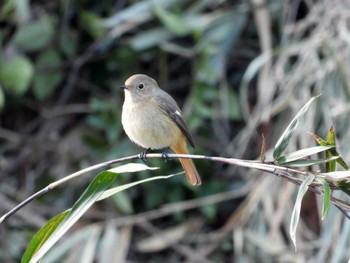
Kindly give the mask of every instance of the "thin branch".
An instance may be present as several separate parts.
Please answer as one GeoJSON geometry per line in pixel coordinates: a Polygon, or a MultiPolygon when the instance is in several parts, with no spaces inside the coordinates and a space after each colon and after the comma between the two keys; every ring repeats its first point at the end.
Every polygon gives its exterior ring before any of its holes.
{"type": "MultiPolygon", "coordinates": [[[[302,183],[303,179],[295,177],[293,174],[299,174],[305,176],[309,175],[311,172],[276,165],[269,163],[263,163],[258,161],[244,160],[232,158],[214,157],[202,155],[180,154],[168,154],[168,158],[183,158],[203,160],[209,160],[215,162],[220,162],[247,168],[260,170],[283,178],[297,185],[302,183]]],[[[0,218],[0,225],[8,218],[33,200],[39,197],[69,181],[86,173],[94,171],[101,168],[105,168],[117,163],[133,160],[140,159],[140,154],[134,155],[116,159],[101,163],[91,166],[69,175],[57,181],[50,184],[25,200],[12,209],[0,218]]],[[[339,210],[345,214],[348,219],[350,219],[350,204],[334,197],[331,197],[331,201],[339,210]]],[[[323,196],[323,192],[319,187],[323,186],[317,182],[313,182],[309,187],[310,191],[322,196],[323,196]]],[[[146,158],[163,158],[162,154],[158,153],[146,154],[146,158]]],[[[314,171],[313,174],[318,175],[314,171]]]]}
{"type": "Polygon", "coordinates": [[[152,210],[133,215],[128,215],[114,219],[112,221],[116,227],[127,225],[131,225],[167,216],[176,213],[197,208],[203,206],[210,205],[242,197],[246,195],[247,191],[251,190],[254,184],[248,182],[247,184],[238,189],[234,191],[230,191],[207,196],[185,201],[180,202],[172,204],[168,204],[157,209],[152,210]]]}

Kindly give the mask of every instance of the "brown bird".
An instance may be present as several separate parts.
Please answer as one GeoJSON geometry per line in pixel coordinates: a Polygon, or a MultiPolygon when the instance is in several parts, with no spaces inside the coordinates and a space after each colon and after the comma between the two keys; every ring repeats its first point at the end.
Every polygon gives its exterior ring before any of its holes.
{"type": "MultiPolygon", "coordinates": [[[[123,127],[127,135],[133,142],[142,147],[148,149],[160,149],[170,147],[176,154],[188,154],[186,144],[186,140],[193,148],[194,145],[192,137],[185,123],[180,109],[175,101],[170,95],[160,88],[155,80],[143,74],[137,74],[130,77],[126,80],[125,85],[119,87],[125,89],[125,100],[123,105],[122,118],[123,127]]],[[[201,179],[192,160],[190,159],[179,158],[186,175],[188,181],[193,185],[201,185],[201,179]]]]}

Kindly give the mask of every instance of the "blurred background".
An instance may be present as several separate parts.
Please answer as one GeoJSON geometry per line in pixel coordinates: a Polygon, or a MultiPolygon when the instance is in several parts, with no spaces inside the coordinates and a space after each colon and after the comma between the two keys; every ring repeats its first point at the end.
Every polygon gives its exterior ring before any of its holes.
{"type": "MultiPolygon", "coordinates": [[[[0,206],[1,215],[47,184],[90,165],[116,158],[138,153],[142,150],[129,141],[121,126],[121,112],[124,95],[118,88],[132,74],[143,73],[155,78],[161,87],[173,96],[181,107],[196,144],[191,153],[253,160],[259,158],[263,133],[266,139],[267,161],[272,161],[271,150],[292,118],[311,96],[323,94],[311,108],[293,136],[287,152],[317,145],[307,131],[325,137],[331,125],[335,128],[339,151],[349,165],[350,107],[350,1],[308,0],[252,0],[248,1],[210,0],[95,1],[89,0],[72,1],[68,0],[55,1],[3,0],[0,6],[0,206]]],[[[289,236],[290,217],[298,188],[293,184],[269,174],[206,161],[195,161],[204,184],[200,187],[191,187],[182,176],[143,184],[94,205],[50,252],[45,262],[346,262],[350,256],[350,223],[333,205],[326,218],[321,222],[321,198],[309,192],[304,199],[297,235],[298,251],[294,247],[289,236]]],[[[72,206],[96,174],[90,174],[74,180],[36,200],[0,226],[0,262],[18,262],[32,237],[47,220],[72,206]]],[[[166,161],[151,159],[149,166],[161,166],[160,170],[120,176],[118,185],[157,175],[165,175],[182,171],[177,160],[166,161]]],[[[335,191],[334,196],[347,199],[335,191]]]]}

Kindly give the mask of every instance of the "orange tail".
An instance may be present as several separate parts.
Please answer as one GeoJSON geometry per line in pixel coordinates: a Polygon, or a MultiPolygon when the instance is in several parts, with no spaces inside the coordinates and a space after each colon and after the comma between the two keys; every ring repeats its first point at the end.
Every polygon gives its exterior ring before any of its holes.
{"type": "MultiPolygon", "coordinates": [[[[190,184],[195,185],[201,185],[201,179],[193,162],[192,159],[189,159],[179,158],[179,160],[185,172],[187,180],[188,180],[190,184]]],[[[178,154],[188,154],[188,152],[186,148],[186,144],[185,140],[182,140],[178,145],[171,147],[174,152],[178,154]]]]}

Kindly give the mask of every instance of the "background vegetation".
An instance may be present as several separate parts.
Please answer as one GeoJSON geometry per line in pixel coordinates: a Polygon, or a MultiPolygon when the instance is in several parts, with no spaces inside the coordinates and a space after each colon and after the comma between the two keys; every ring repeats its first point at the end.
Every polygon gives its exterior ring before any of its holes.
{"type": "MultiPolygon", "coordinates": [[[[132,144],[123,132],[120,119],[123,95],[116,87],[132,74],[143,73],[157,79],[160,86],[174,96],[181,106],[196,143],[192,153],[249,159],[259,159],[262,132],[265,136],[268,150],[274,144],[289,121],[312,95],[323,93],[316,106],[311,108],[289,147],[290,151],[317,145],[307,132],[313,132],[325,137],[330,126],[334,125],[340,152],[346,162],[350,161],[349,133],[350,67],[349,1],[257,1],[160,0],[146,1],[68,1],[47,1],[7,0],[0,6],[0,108],[0,210],[2,214],[43,186],[70,173],[99,162],[140,152],[140,148],[132,144]]],[[[343,262],[350,257],[349,243],[350,222],[332,206],[325,220],[321,221],[319,198],[310,192],[303,201],[302,215],[297,234],[300,249],[296,252],[287,233],[297,187],[280,178],[254,171],[197,160],[197,166],[203,180],[202,187],[192,187],[181,177],[147,183],[98,203],[81,219],[48,256],[47,262],[56,257],[67,262],[83,262],[82,255],[100,262],[176,262],[184,261],[217,262],[343,262]]],[[[72,205],[92,179],[93,175],[80,178],[44,196],[21,211],[0,227],[0,262],[18,262],[30,239],[46,221],[72,205]]],[[[162,167],[158,170],[120,177],[120,184],[159,174],[170,174],[181,170],[178,161],[150,160],[150,165],[162,167]]],[[[267,151],[268,161],[273,159],[267,151]]]]}

